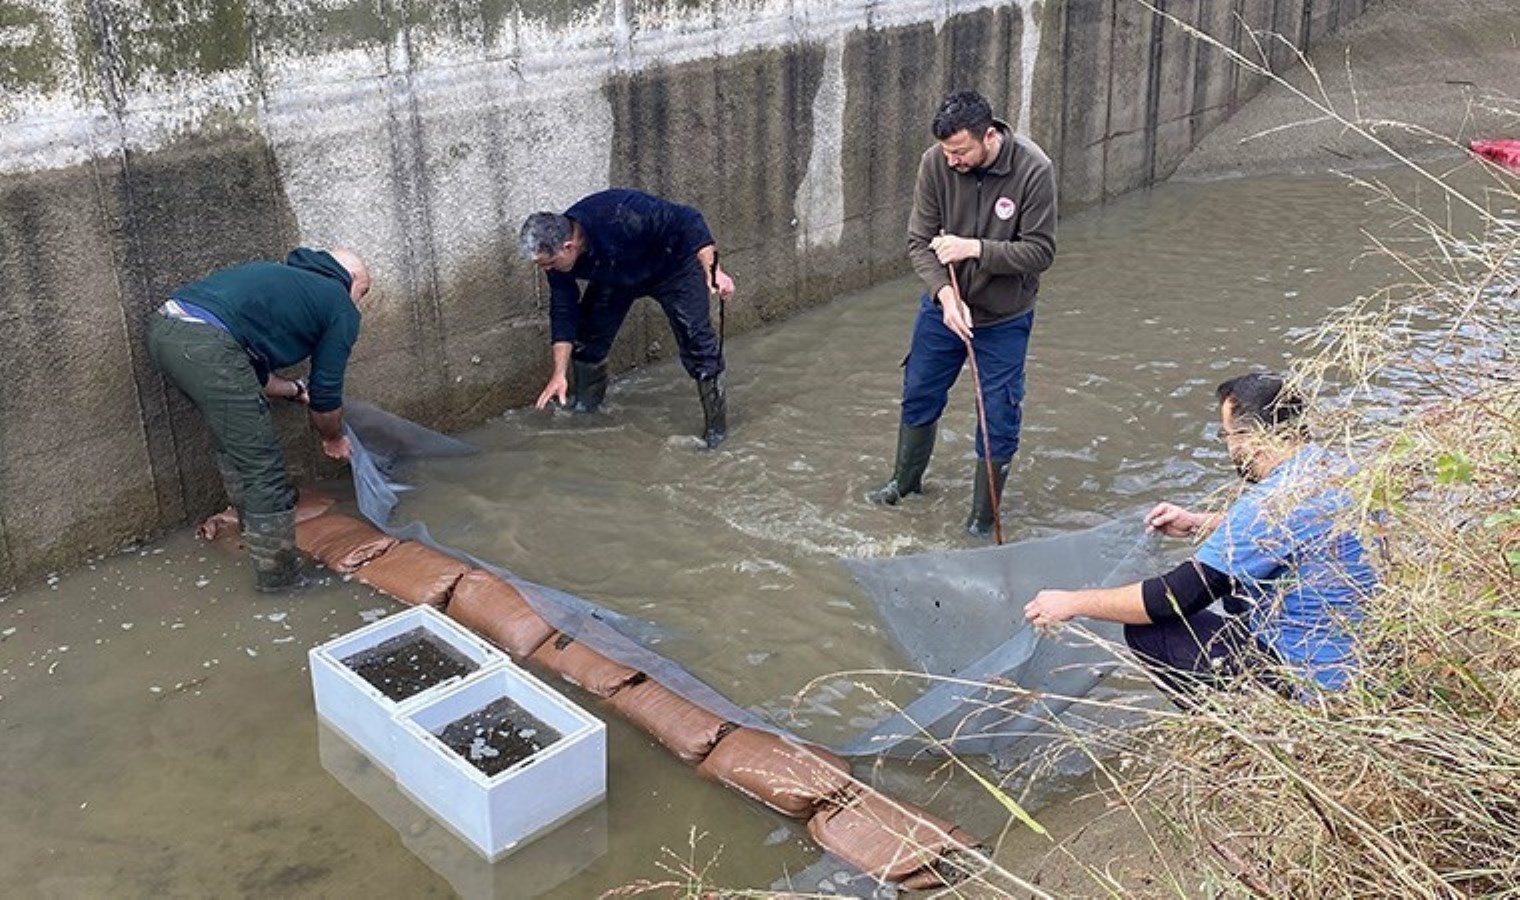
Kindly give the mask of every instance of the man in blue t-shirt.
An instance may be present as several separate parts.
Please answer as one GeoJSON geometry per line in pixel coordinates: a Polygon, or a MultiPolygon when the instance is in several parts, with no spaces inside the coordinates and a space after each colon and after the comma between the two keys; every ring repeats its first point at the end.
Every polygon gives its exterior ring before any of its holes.
{"type": "Polygon", "coordinates": [[[704,415],[704,439],[709,449],[716,448],[726,437],[726,400],[721,376],[724,369],[720,339],[711,325],[710,290],[724,302],[734,293],[734,282],[719,266],[713,237],[699,210],[634,190],[616,189],[591,194],[563,213],[541,212],[530,215],[521,228],[521,253],[545,271],[550,288],[550,313],[553,371],[536,404],[542,410],[553,400],[567,406],[572,361],[574,365],[575,410],[593,413],[603,401],[608,383],[607,357],[633,301],[645,295],[659,302],[671,326],[684,368],[696,381],[704,415]]]}
{"type": "Polygon", "coordinates": [[[1227,381],[1217,388],[1222,432],[1233,463],[1250,485],[1225,514],[1199,514],[1165,502],[1147,514],[1147,527],[1177,538],[1208,534],[1194,557],[1167,574],[1117,588],[1074,591],[1044,590],[1025,606],[1026,619],[1039,628],[1081,616],[1123,623],[1127,643],[1167,686],[1180,693],[1205,685],[1220,685],[1243,675],[1258,675],[1283,690],[1300,691],[1312,685],[1334,691],[1346,686],[1355,668],[1354,632],[1362,616],[1361,603],[1378,584],[1361,542],[1342,520],[1352,502],[1340,484],[1350,473],[1350,465],[1308,441],[1300,420],[1304,402],[1276,375],[1248,374],[1227,381]],[[1209,608],[1222,600],[1223,613],[1209,608]]]}
{"type": "Polygon", "coordinates": [[[287,591],[305,583],[295,545],[295,492],[289,483],[281,446],[269,411],[268,398],[282,398],[307,405],[309,422],[320,437],[325,454],[334,459],[349,459],[351,449],[343,431],[343,389],[346,365],[360,329],[359,302],[369,289],[370,277],[364,262],[350,250],[295,248],[282,263],[260,260],[224,269],[174,290],[150,318],[148,337],[150,354],[167,377],[193,401],[213,433],[223,483],[238,514],[258,590],[269,592],[287,591]],[[273,373],[310,358],[309,380],[287,379],[273,373]]]}

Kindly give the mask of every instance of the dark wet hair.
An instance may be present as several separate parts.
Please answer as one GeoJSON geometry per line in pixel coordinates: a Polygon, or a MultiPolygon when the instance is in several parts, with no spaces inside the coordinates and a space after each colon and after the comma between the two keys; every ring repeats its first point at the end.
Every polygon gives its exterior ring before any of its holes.
{"type": "Polygon", "coordinates": [[[1297,423],[1304,410],[1305,404],[1302,396],[1287,386],[1282,376],[1270,373],[1250,373],[1231,378],[1216,387],[1216,398],[1222,407],[1226,402],[1231,402],[1231,421],[1240,426],[1254,426],[1270,431],[1285,431],[1290,426],[1301,428],[1297,423]]]}
{"type": "Polygon", "coordinates": [[[530,215],[523,224],[520,233],[520,251],[525,259],[534,259],[540,256],[552,256],[557,253],[565,242],[570,240],[573,234],[573,225],[571,220],[563,214],[548,212],[537,212],[530,215]]]}
{"type": "Polygon", "coordinates": [[[941,103],[932,121],[931,129],[936,140],[945,140],[963,130],[970,131],[974,137],[981,138],[993,124],[993,114],[989,103],[982,95],[973,91],[958,91],[947,95],[941,103]]]}

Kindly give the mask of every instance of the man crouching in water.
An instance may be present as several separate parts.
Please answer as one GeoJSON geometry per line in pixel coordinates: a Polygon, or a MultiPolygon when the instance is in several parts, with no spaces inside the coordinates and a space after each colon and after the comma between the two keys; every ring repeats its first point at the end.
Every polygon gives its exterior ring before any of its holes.
{"type": "Polygon", "coordinates": [[[1233,464],[1251,485],[1224,514],[1204,515],[1164,502],[1146,516],[1147,528],[1174,537],[1208,535],[1193,557],[1166,574],[1117,588],[1072,591],[1042,590],[1024,609],[1027,620],[1040,628],[1081,616],[1124,624],[1126,643],[1176,698],[1204,686],[1222,686],[1242,677],[1257,678],[1286,693],[1301,693],[1307,689],[1339,690],[1347,685],[1355,669],[1354,630],[1377,580],[1360,539],[1339,520],[1353,501],[1340,485],[1351,471],[1350,464],[1309,441],[1300,421],[1304,401],[1273,374],[1246,374],[1217,387],[1221,432],[1233,464]],[[1216,600],[1223,601],[1223,614],[1208,609],[1216,600]]]}

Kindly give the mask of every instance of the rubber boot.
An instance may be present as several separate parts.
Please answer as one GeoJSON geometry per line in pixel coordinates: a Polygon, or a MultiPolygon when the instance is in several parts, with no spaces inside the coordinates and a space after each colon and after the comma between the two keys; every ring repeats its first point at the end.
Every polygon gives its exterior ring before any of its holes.
{"type": "Polygon", "coordinates": [[[604,401],[609,381],[607,360],[597,363],[587,363],[573,360],[574,400],[572,408],[575,412],[586,413],[596,412],[604,401]]]}
{"type": "Polygon", "coordinates": [[[301,559],[296,549],[295,536],[295,509],[273,513],[244,513],[244,541],[255,573],[256,589],[261,592],[275,593],[299,590],[310,583],[304,574],[301,559]]]}
{"type": "Polygon", "coordinates": [[[966,529],[970,534],[981,537],[986,537],[994,533],[994,503],[1000,503],[1010,467],[1011,460],[993,460],[991,464],[994,471],[995,479],[993,484],[989,487],[987,463],[979,459],[976,467],[972,505],[966,524],[966,529]]]}
{"type": "Polygon", "coordinates": [[[900,424],[893,477],[882,487],[867,494],[867,499],[872,503],[884,505],[895,505],[904,497],[910,494],[922,492],[922,479],[933,451],[937,430],[937,421],[927,425],[914,427],[900,424]]]}
{"type": "Polygon", "coordinates": [[[712,378],[696,380],[704,417],[703,439],[708,449],[715,449],[726,439],[726,392],[721,374],[712,378]]]}

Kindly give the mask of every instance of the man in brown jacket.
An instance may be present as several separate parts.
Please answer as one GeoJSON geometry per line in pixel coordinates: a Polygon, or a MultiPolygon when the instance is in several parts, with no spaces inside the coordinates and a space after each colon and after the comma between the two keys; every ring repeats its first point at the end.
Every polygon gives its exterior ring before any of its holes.
{"type": "Polygon", "coordinates": [[[915,270],[928,289],[922,298],[905,367],[901,418],[894,474],[888,483],[868,496],[872,502],[893,505],[907,495],[920,491],[948,394],[966,361],[967,345],[974,349],[985,408],[988,435],[985,442],[977,427],[975,488],[967,530],[982,537],[992,532],[994,511],[1019,441],[1025,360],[1041,273],[1051,265],[1055,253],[1056,197],[1053,165],[1040,147],[993,117],[989,103],[974,91],[947,95],[931,122],[936,143],[921,157],[908,231],[908,252],[915,270]],[[953,292],[948,267],[955,268],[961,298],[953,292]],[[989,480],[985,457],[990,453],[995,477],[989,480]]]}

